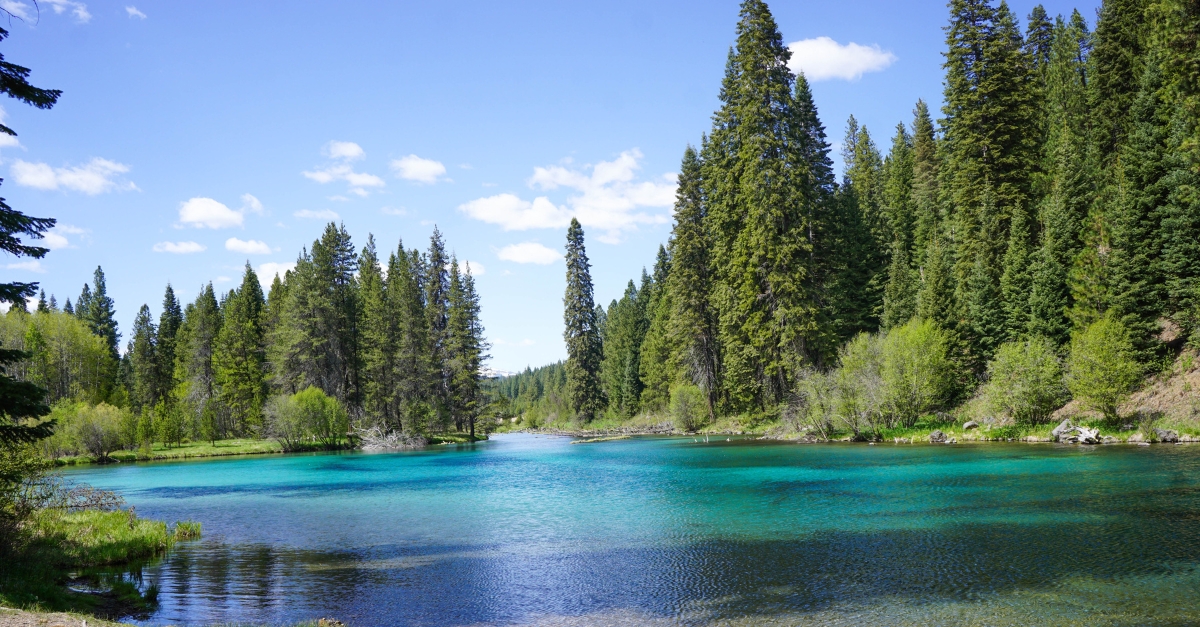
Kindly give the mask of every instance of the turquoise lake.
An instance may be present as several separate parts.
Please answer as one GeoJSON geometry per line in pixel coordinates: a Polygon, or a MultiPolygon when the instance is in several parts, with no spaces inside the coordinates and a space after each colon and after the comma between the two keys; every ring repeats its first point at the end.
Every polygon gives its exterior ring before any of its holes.
{"type": "Polygon", "coordinates": [[[142,517],[202,522],[204,537],[141,569],[144,583],[158,583],[160,607],[148,624],[289,623],[328,615],[355,627],[381,625],[1178,625],[1200,624],[1200,446],[906,445],[797,445],[734,439],[640,438],[572,446],[569,438],[513,434],[474,445],[390,454],[323,454],[116,465],[67,471],[67,477],[121,493],[142,517]]]}

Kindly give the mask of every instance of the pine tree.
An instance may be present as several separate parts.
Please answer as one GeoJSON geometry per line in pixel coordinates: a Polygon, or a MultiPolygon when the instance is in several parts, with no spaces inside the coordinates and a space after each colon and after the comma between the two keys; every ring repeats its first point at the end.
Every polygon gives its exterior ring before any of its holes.
{"type": "Polygon", "coordinates": [[[886,329],[901,325],[915,315],[917,291],[919,287],[919,276],[913,264],[916,226],[916,217],[913,205],[914,154],[912,137],[901,123],[893,139],[891,151],[884,163],[884,211],[888,218],[891,234],[887,280],[883,298],[883,313],[880,324],[886,329]]]}
{"type": "Polygon", "coordinates": [[[395,343],[397,331],[394,313],[381,271],[374,236],[370,235],[359,256],[359,293],[361,305],[359,326],[362,335],[361,352],[363,387],[363,408],[369,420],[390,431],[401,429],[395,393],[395,343]]]}
{"type": "Polygon", "coordinates": [[[480,370],[485,356],[486,344],[479,315],[480,311],[479,301],[470,272],[461,272],[457,260],[452,256],[450,263],[449,300],[447,328],[447,341],[448,369],[450,373],[450,409],[457,429],[461,431],[466,428],[471,438],[475,438],[476,422],[485,404],[480,386],[480,370]]]}
{"type": "Polygon", "coordinates": [[[604,405],[599,375],[603,351],[597,327],[590,267],[584,243],[584,233],[578,220],[573,218],[567,233],[566,255],[567,279],[564,300],[564,334],[568,355],[566,366],[567,384],[571,408],[582,421],[587,422],[598,416],[604,405]]]}
{"type": "Polygon", "coordinates": [[[877,330],[882,313],[884,292],[889,264],[885,255],[892,236],[882,207],[883,199],[882,160],[866,128],[860,126],[851,115],[843,147],[844,182],[838,193],[842,215],[839,221],[838,246],[844,258],[833,293],[838,297],[837,317],[840,339],[844,341],[857,334],[877,330]]]}
{"type": "Polygon", "coordinates": [[[156,354],[157,358],[156,369],[155,398],[171,403],[170,393],[175,384],[174,376],[177,336],[183,320],[182,310],[171,285],[168,284],[165,291],[157,330],[156,345],[156,354]]]}
{"type": "Polygon", "coordinates": [[[196,300],[185,308],[183,322],[177,335],[176,352],[176,398],[189,406],[193,414],[200,419],[202,435],[205,439],[214,440],[228,436],[231,428],[226,419],[228,414],[218,406],[216,372],[213,358],[217,339],[222,322],[220,309],[211,282],[202,288],[196,300]]]}
{"type": "Polygon", "coordinates": [[[157,331],[149,307],[143,304],[135,317],[132,335],[127,350],[130,372],[130,378],[127,382],[129,386],[129,401],[135,413],[152,411],[158,400],[158,370],[157,331]]]}
{"type": "Polygon", "coordinates": [[[669,400],[670,386],[678,375],[679,364],[674,361],[670,333],[672,301],[667,282],[671,266],[670,257],[665,247],[660,245],[657,255],[651,282],[650,294],[646,308],[648,327],[641,348],[639,377],[642,389],[639,405],[642,409],[654,410],[664,408],[669,400]]]}
{"type": "Polygon", "coordinates": [[[220,402],[231,412],[232,426],[239,435],[261,434],[263,408],[266,395],[265,369],[264,365],[265,349],[261,318],[265,302],[257,275],[247,262],[240,287],[229,295],[222,308],[223,320],[215,342],[213,361],[220,402]]]}
{"type": "Polygon", "coordinates": [[[913,237],[912,254],[913,262],[919,269],[927,263],[926,251],[938,234],[942,222],[939,204],[939,189],[938,156],[933,122],[927,105],[919,99],[914,110],[913,133],[913,165],[911,201],[913,215],[913,237]]]}
{"type": "Polygon", "coordinates": [[[448,417],[449,387],[450,372],[446,368],[448,357],[445,346],[447,339],[449,288],[448,258],[440,231],[435,227],[425,260],[423,276],[424,284],[425,311],[427,316],[430,347],[429,354],[435,369],[433,381],[432,398],[441,423],[448,417]]]}
{"type": "Polygon", "coordinates": [[[1108,165],[1115,158],[1129,131],[1130,118],[1144,69],[1147,33],[1145,15],[1149,0],[1104,0],[1098,12],[1093,48],[1090,57],[1093,69],[1091,73],[1089,106],[1093,130],[1092,143],[1101,164],[1108,165]]]}
{"type": "Polygon", "coordinates": [[[696,151],[689,145],[683,156],[676,195],[673,230],[669,243],[671,264],[666,287],[670,302],[670,327],[667,332],[676,352],[672,360],[684,367],[684,377],[706,393],[710,417],[714,417],[720,390],[719,341],[716,314],[710,302],[713,286],[714,274],[710,259],[711,245],[706,226],[706,213],[703,201],[702,166],[696,151]]]}
{"type": "Polygon", "coordinates": [[[81,295],[80,301],[87,303],[86,308],[77,307],[77,312],[84,312],[85,320],[96,335],[102,336],[115,362],[120,358],[118,347],[120,336],[115,318],[115,309],[113,301],[107,294],[106,279],[102,268],[98,266],[94,273],[93,288],[89,293],[85,286],[84,294],[88,296],[81,295]]]}
{"type": "Polygon", "coordinates": [[[47,302],[46,297],[44,290],[40,290],[38,294],[38,303],[36,309],[37,312],[42,313],[46,313],[50,311],[49,303],[47,302]]]}
{"type": "Polygon", "coordinates": [[[428,317],[425,310],[421,280],[421,261],[419,252],[415,250],[405,253],[402,242],[389,260],[386,293],[396,327],[394,368],[396,403],[403,432],[417,433],[424,429],[428,413],[428,403],[434,369],[430,352],[428,317]]]}

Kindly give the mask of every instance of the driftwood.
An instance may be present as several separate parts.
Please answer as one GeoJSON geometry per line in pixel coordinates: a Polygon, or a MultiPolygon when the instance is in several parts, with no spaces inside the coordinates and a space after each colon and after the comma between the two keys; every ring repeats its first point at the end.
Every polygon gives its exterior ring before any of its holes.
{"type": "Polygon", "coordinates": [[[356,429],[354,436],[359,439],[361,449],[365,451],[407,450],[425,447],[428,443],[424,436],[392,431],[384,432],[380,427],[372,427],[367,429],[356,429]]]}

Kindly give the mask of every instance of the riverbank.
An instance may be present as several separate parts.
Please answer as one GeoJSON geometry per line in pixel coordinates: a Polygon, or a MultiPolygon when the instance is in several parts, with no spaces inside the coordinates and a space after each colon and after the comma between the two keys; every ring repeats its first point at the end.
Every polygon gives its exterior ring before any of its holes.
{"type": "MultiPolygon", "coordinates": [[[[227,439],[214,442],[204,441],[167,445],[161,442],[154,443],[149,449],[120,450],[110,453],[108,460],[100,460],[90,455],[62,456],[52,460],[56,465],[65,466],[100,463],[179,460],[186,459],[248,455],[266,455],[292,453],[323,452],[333,450],[353,450],[352,447],[343,446],[332,448],[318,445],[302,446],[299,450],[285,451],[277,440],[239,439],[227,439]]],[[[468,434],[447,433],[424,436],[429,446],[449,444],[464,444],[472,442],[468,434]]],[[[475,441],[486,440],[484,436],[477,437],[475,441]]]]}
{"type": "Polygon", "coordinates": [[[34,513],[24,530],[27,536],[5,560],[5,567],[0,574],[0,606],[41,611],[78,612],[109,619],[149,613],[156,601],[157,588],[152,584],[143,590],[136,582],[137,576],[121,572],[127,566],[133,573],[137,564],[166,554],[176,542],[199,538],[200,524],[183,522],[169,528],[165,522],[139,518],[132,509],[97,510],[89,509],[76,511],[48,508],[34,513]]]}
{"type": "MultiPolygon", "coordinates": [[[[0,627],[136,627],[129,623],[107,621],[90,615],[67,612],[50,612],[28,611],[4,607],[0,607],[0,627]]],[[[320,620],[297,623],[291,627],[346,627],[343,623],[334,619],[318,619],[320,620]]]]}

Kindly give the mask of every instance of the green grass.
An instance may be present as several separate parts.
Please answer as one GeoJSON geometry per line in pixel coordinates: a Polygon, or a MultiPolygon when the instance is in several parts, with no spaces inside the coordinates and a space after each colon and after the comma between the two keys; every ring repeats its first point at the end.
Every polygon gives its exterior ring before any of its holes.
{"type": "MultiPolygon", "coordinates": [[[[180,445],[167,446],[161,443],[156,443],[151,447],[148,455],[139,450],[124,450],[113,452],[110,456],[113,460],[124,462],[144,460],[164,460],[235,455],[282,453],[282,448],[276,440],[242,439],[226,439],[212,443],[208,441],[196,442],[186,442],[180,445]]],[[[87,455],[60,457],[55,460],[58,465],[69,465],[93,463],[97,460],[87,455]]]]}
{"type": "Polygon", "coordinates": [[[199,525],[195,523],[178,523],[172,533],[164,522],[138,518],[132,511],[77,511],[43,510],[36,513],[26,530],[28,538],[12,555],[4,556],[5,568],[0,569],[0,604],[21,609],[82,612],[107,617],[146,611],[153,606],[157,591],[152,585],[145,593],[122,575],[102,572],[108,567],[138,563],[165,554],[177,540],[199,538],[199,525]],[[70,581],[105,591],[97,594],[72,591],[65,586],[70,581]]]}

